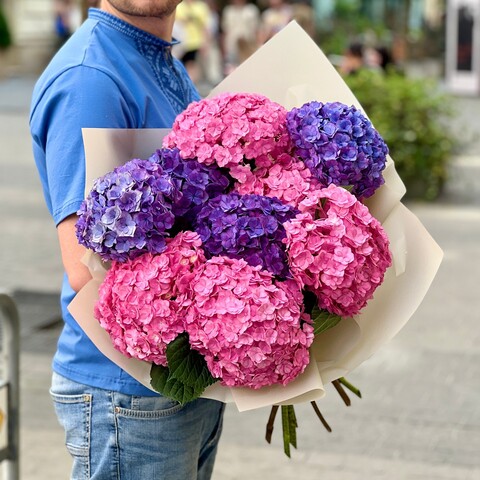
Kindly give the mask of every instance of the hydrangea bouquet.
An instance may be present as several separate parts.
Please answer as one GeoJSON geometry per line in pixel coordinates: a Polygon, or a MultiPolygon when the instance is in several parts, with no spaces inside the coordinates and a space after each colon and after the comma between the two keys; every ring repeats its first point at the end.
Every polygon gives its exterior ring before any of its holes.
{"type": "Polygon", "coordinates": [[[330,64],[302,30],[294,24],[285,29],[233,73],[208,98],[191,104],[178,118],[162,142],[154,131],[154,142],[137,141],[152,148],[142,154],[128,155],[123,147],[135,141],[111,142],[113,153],[89,161],[90,145],[86,141],[88,189],[77,220],[77,239],[102,262],[88,261],[94,279],[77,294],[69,309],[99,349],[145,385],[184,404],[200,396],[236,403],[240,411],[273,405],[266,432],[269,441],[278,405],[282,408],[285,453],[296,443],[294,403],[310,401],[323,423],[324,419],[314,401],[324,395],[323,383],[332,382],[347,403],[345,388],[360,393],[343,378],[400,329],[421,302],[438,268],[441,253],[421,225],[400,202],[404,190],[388,156],[388,148],[330,64]],[[293,55],[291,69],[285,66],[284,50],[295,44],[308,58],[309,78],[323,78],[325,86],[304,86],[305,62],[293,55]],[[263,64],[275,64],[289,75],[278,75],[276,85],[261,83],[263,64]],[[89,179],[89,169],[99,158],[111,160],[102,164],[103,171],[89,179]]]}
{"type": "Polygon", "coordinates": [[[310,348],[316,335],[359,313],[372,297],[392,262],[387,234],[361,201],[382,183],[388,149],[367,118],[355,108],[338,103],[311,102],[290,111],[263,95],[247,93],[225,93],[191,104],[175,122],[162,147],[147,159],[133,159],[97,179],[78,213],[77,240],[111,264],[100,287],[94,315],[110,336],[114,347],[124,355],[152,363],[151,384],[155,390],[183,403],[196,399],[210,385],[218,381],[224,386],[257,389],[273,385],[287,385],[303,373],[310,361],[310,348]]]}

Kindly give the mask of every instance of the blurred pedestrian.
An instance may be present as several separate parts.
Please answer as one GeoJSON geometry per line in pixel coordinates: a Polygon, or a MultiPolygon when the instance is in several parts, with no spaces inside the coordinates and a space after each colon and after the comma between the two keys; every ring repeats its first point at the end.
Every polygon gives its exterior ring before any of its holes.
{"type": "Polygon", "coordinates": [[[209,85],[213,86],[219,83],[223,77],[223,72],[221,48],[220,17],[219,8],[217,0],[204,0],[209,8],[209,20],[207,28],[208,34],[208,43],[202,51],[201,60],[203,67],[205,79],[209,85]]]}
{"type": "Polygon", "coordinates": [[[60,48],[80,25],[82,20],[81,10],[78,4],[73,0],[55,0],[54,7],[54,13],[55,17],[54,22],[55,31],[57,38],[57,48],[60,48]]]}
{"type": "Polygon", "coordinates": [[[259,43],[263,44],[271,38],[289,23],[293,18],[293,10],[291,5],[284,0],[268,0],[268,8],[261,13],[261,22],[259,34],[259,43]]]}
{"type": "Polygon", "coordinates": [[[291,7],[292,9],[292,19],[296,21],[309,35],[314,40],[316,36],[315,12],[312,6],[311,0],[294,0],[291,7]]]}
{"type": "Polygon", "coordinates": [[[396,66],[394,60],[390,51],[387,47],[383,46],[377,46],[366,49],[365,54],[365,64],[368,68],[379,71],[383,73],[386,73],[391,70],[396,70],[396,66]]]}
{"type": "Polygon", "coordinates": [[[202,69],[200,56],[201,54],[201,49],[207,48],[209,41],[210,12],[207,4],[202,0],[184,0],[177,6],[176,22],[180,23],[183,34],[184,52],[181,58],[180,58],[193,82],[198,84],[202,76],[202,69]]]}
{"type": "Polygon", "coordinates": [[[339,70],[342,75],[351,75],[355,74],[359,71],[365,66],[364,59],[364,48],[362,43],[356,42],[352,42],[348,47],[344,53],[341,64],[340,65],[339,70]]]}
{"type": "Polygon", "coordinates": [[[256,5],[245,0],[230,0],[223,10],[221,18],[222,40],[225,73],[229,73],[246,59],[256,50],[260,24],[260,10],[256,5]]]}

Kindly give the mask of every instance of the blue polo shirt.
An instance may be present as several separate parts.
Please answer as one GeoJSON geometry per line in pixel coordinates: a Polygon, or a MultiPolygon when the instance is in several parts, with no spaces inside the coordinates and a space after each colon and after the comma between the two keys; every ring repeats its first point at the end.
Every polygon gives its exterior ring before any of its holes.
{"type": "MultiPolygon", "coordinates": [[[[175,118],[190,102],[199,99],[198,93],[188,77],[181,63],[170,55],[172,44],[139,29],[101,10],[90,8],[88,18],[55,56],[39,79],[33,92],[30,120],[34,156],[42,184],[46,203],[56,225],[68,216],[77,212],[84,197],[85,177],[85,159],[81,132],[81,128],[162,128],[171,126],[175,118]]],[[[53,360],[53,367],[56,372],[72,380],[89,385],[134,395],[156,395],[140,384],[101,354],[80,328],[66,308],[75,295],[65,274],[61,295],[62,312],[65,324],[59,339],[58,348],[53,360]]]]}

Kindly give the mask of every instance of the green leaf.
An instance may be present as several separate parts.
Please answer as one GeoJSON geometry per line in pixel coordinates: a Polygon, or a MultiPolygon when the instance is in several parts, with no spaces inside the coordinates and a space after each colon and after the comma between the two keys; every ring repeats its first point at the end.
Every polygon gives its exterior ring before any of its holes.
{"type": "Polygon", "coordinates": [[[322,310],[315,306],[312,311],[311,316],[314,323],[314,335],[317,335],[329,329],[334,327],[341,321],[342,317],[331,313],[325,310],[322,310]]]}
{"type": "Polygon", "coordinates": [[[166,389],[166,385],[168,381],[169,375],[169,369],[161,365],[152,364],[150,372],[150,381],[152,388],[159,393],[163,394],[164,390],[166,389]]]}
{"type": "Polygon", "coordinates": [[[327,199],[325,198],[321,198],[320,201],[320,208],[315,210],[315,220],[321,219],[325,217],[326,215],[324,211],[324,209],[327,203],[327,199]]]}
{"type": "Polygon", "coordinates": [[[294,406],[292,405],[284,405],[281,407],[282,417],[283,440],[284,446],[284,452],[290,459],[291,455],[290,445],[297,449],[297,441],[296,430],[298,426],[295,413],[294,406]]]}
{"type": "Polygon", "coordinates": [[[185,404],[201,396],[206,387],[216,382],[218,379],[213,378],[208,369],[204,358],[200,353],[190,348],[188,334],[181,334],[172,342],[167,347],[166,352],[168,367],[157,365],[152,365],[151,372],[151,384],[154,389],[161,394],[179,402],[185,404]]]}
{"type": "Polygon", "coordinates": [[[170,376],[187,385],[197,389],[203,387],[203,389],[217,381],[217,379],[213,378],[208,369],[204,358],[198,351],[190,349],[188,334],[185,333],[180,335],[172,342],[167,347],[166,353],[168,365],[170,370],[170,376]]]}
{"type": "Polygon", "coordinates": [[[151,384],[154,389],[161,394],[167,397],[177,401],[183,405],[199,397],[203,391],[196,391],[191,387],[182,383],[175,379],[170,377],[170,372],[168,368],[163,366],[153,364],[151,370],[151,384]]]}

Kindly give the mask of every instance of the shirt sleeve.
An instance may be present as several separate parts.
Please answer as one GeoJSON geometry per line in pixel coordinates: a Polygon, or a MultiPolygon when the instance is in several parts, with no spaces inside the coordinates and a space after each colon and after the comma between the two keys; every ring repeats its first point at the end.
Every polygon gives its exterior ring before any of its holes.
{"type": "Polygon", "coordinates": [[[120,89],[110,76],[94,68],[83,66],[77,66],[64,72],[43,90],[31,114],[31,127],[35,160],[41,177],[45,198],[51,214],[56,224],[60,223],[66,217],[77,212],[84,197],[85,179],[85,157],[82,136],[82,128],[130,128],[132,124],[132,117],[125,99],[120,89]]]}

